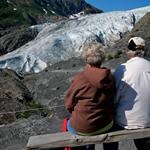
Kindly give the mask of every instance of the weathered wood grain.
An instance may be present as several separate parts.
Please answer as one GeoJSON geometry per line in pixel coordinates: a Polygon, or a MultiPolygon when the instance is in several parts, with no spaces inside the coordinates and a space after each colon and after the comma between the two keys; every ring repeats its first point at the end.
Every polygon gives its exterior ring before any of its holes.
{"type": "Polygon", "coordinates": [[[30,150],[37,149],[41,150],[54,148],[58,148],[68,146],[75,147],[83,145],[91,144],[106,143],[118,141],[133,139],[136,139],[150,137],[150,128],[145,128],[147,129],[129,130],[124,130],[113,132],[102,134],[94,136],[77,136],[73,135],[68,132],[51,134],[41,135],[34,136],[30,137],[28,142],[27,145],[27,149],[30,150]]]}

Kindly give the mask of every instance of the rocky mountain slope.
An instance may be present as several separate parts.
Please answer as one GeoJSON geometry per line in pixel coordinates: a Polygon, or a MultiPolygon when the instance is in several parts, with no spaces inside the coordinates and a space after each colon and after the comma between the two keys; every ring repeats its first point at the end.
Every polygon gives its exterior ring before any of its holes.
{"type": "Polygon", "coordinates": [[[146,57],[149,57],[150,59],[150,27],[149,29],[150,23],[150,12],[149,12],[141,18],[135,25],[133,29],[132,28],[131,32],[126,33],[126,35],[124,35],[122,39],[121,39],[117,42],[116,43],[113,47],[109,48],[108,49],[109,53],[110,52],[117,50],[121,51],[127,48],[126,47],[126,46],[129,39],[134,36],[139,36],[146,40],[146,57]]]}
{"type": "Polygon", "coordinates": [[[99,13],[103,11],[99,10],[88,4],[83,0],[1,0],[0,3],[0,28],[3,29],[13,26],[27,25],[27,26],[35,24],[44,23],[48,21],[57,21],[69,16],[70,15],[81,12],[82,10],[85,14],[92,13],[99,13]]]}

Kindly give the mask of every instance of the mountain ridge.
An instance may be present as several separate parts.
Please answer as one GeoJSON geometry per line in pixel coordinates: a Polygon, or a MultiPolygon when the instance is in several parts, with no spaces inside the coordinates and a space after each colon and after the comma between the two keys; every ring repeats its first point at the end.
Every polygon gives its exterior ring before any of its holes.
{"type": "Polygon", "coordinates": [[[82,11],[86,14],[93,13],[101,13],[102,11],[90,5],[83,0],[23,0],[25,1],[17,0],[1,0],[0,3],[0,27],[1,29],[5,29],[14,26],[18,26],[23,25],[28,26],[46,22],[49,21],[53,22],[67,18],[70,14],[71,15],[75,13],[78,13],[82,11]]]}

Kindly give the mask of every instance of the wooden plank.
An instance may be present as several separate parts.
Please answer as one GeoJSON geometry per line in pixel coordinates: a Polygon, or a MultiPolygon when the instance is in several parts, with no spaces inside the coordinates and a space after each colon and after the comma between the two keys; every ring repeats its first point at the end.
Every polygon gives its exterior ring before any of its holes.
{"type": "Polygon", "coordinates": [[[146,129],[142,129],[128,130],[121,130],[116,132],[112,132],[108,133],[107,139],[105,139],[104,143],[108,143],[113,142],[125,140],[136,139],[145,138],[150,137],[150,128],[144,128],[146,129]]]}
{"type": "Polygon", "coordinates": [[[105,143],[113,142],[118,141],[133,139],[143,138],[150,137],[150,128],[145,128],[147,129],[129,130],[124,130],[113,132],[103,134],[94,136],[77,136],[73,135],[68,132],[60,133],[50,134],[35,136],[30,137],[28,142],[27,144],[27,148],[28,150],[39,149],[41,150],[53,148],[58,148],[68,146],[74,147],[84,145],[90,144],[105,143]]]}
{"type": "Polygon", "coordinates": [[[92,143],[97,141],[100,142],[104,141],[105,137],[106,139],[107,134],[104,134],[99,137],[99,139],[98,140],[97,136],[90,136],[92,137],[86,136],[77,136],[73,135],[68,132],[63,132],[65,133],[60,133],[50,134],[35,136],[30,137],[27,145],[27,149],[42,149],[53,148],[64,147],[68,145],[74,147],[88,144],[92,144],[92,143]]]}

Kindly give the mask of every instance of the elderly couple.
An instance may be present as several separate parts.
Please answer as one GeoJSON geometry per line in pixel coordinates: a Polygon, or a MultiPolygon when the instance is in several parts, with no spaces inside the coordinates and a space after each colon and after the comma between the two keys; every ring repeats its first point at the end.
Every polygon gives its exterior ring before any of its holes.
{"type": "MultiPolygon", "coordinates": [[[[150,62],[143,58],[145,46],[145,41],[140,37],[132,37],[128,42],[128,47],[126,51],[127,56],[128,60],[126,63],[120,65],[112,76],[110,69],[101,66],[101,65],[105,58],[105,54],[104,51],[98,43],[93,43],[88,45],[84,47],[81,57],[85,62],[86,64],[84,71],[81,72],[75,76],[67,92],[65,99],[65,105],[71,116],[67,124],[67,130],[73,134],[80,135],[86,135],[90,136],[99,134],[111,131],[123,129],[134,129],[145,128],[150,127],[150,62]]],[[[150,142],[149,138],[134,140],[135,145],[138,150],[150,150],[150,142]]],[[[118,150],[118,143],[111,143],[109,144],[104,144],[103,146],[104,150],[118,150]]],[[[85,149],[94,150],[94,145],[89,145],[85,149]]],[[[76,148],[77,150],[80,148],[76,148]]]]}

